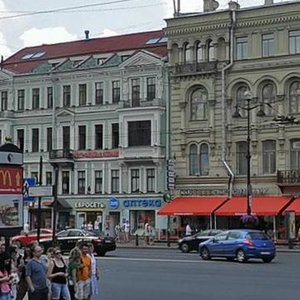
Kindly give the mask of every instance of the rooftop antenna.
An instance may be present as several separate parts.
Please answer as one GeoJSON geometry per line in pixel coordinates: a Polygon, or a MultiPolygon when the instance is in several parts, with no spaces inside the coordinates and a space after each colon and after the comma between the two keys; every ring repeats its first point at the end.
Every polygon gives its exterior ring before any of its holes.
{"type": "Polygon", "coordinates": [[[180,13],[180,1],[182,0],[177,0],[177,8],[176,5],[176,0],[173,0],[174,15],[174,17],[179,15],[180,13]]]}

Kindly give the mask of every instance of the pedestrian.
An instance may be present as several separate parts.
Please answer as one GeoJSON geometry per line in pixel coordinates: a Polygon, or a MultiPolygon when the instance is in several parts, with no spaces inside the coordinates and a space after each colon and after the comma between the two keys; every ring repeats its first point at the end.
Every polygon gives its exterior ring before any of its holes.
{"type": "Polygon", "coordinates": [[[92,243],[90,243],[89,246],[89,255],[91,258],[91,296],[95,296],[98,295],[99,291],[98,287],[99,273],[99,269],[98,271],[96,260],[94,254],[94,247],[92,243]]]}
{"type": "Polygon", "coordinates": [[[119,223],[117,225],[116,223],[115,230],[115,238],[117,242],[121,242],[120,241],[121,227],[119,223]]]}
{"type": "Polygon", "coordinates": [[[48,263],[48,270],[47,274],[48,278],[51,282],[51,299],[54,300],[59,300],[61,297],[65,300],[70,300],[70,295],[67,283],[67,279],[68,275],[67,268],[66,264],[61,254],[61,250],[57,247],[58,248],[55,248],[53,253],[53,257],[48,263]]]}
{"type": "Polygon", "coordinates": [[[93,229],[93,225],[91,221],[89,223],[88,221],[87,230],[92,231],[93,229]]]}
{"type": "Polygon", "coordinates": [[[10,274],[11,280],[10,278],[11,290],[11,299],[14,300],[16,299],[17,293],[17,285],[19,282],[18,262],[18,252],[16,247],[12,246],[11,245],[8,249],[8,253],[10,258],[11,269],[10,274]]]}
{"type": "Polygon", "coordinates": [[[10,257],[5,252],[5,255],[1,255],[0,262],[0,300],[11,300],[11,278],[9,273],[7,269],[7,265],[10,261],[10,257]]]}
{"type": "Polygon", "coordinates": [[[17,259],[17,263],[20,276],[19,274],[19,278],[20,278],[17,288],[17,295],[16,300],[23,300],[23,299],[27,293],[28,289],[28,286],[26,278],[26,266],[29,261],[30,261],[31,257],[31,252],[29,246],[25,246],[24,250],[24,254],[19,256],[17,259]]]}
{"type": "Polygon", "coordinates": [[[123,227],[124,227],[124,239],[125,243],[128,243],[129,241],[129,235],[130,229],[130,225],[128,220],[126,220],[126,221],[123,227]]]}
{"type": "Polygon", "coordinates": [[[94,222],[94,230],[96,234],[100,234],[100,230],[99,226],[99,224],[100,226],[99,221],[97,217],[94,222]]]}
{"type": "Polygon", "coordinates": [[[77,290],[77,281],[78,283],[77,272],[79,271],[81,264],[81,253],[80,248],[76,246],[71,250],[69,255],[68,270],[68,284],[71,300],[75,300],[75,294],[77,290]]]}
{"type": "Polygon", "coordinates": [[[26,222],[23,227],[24,234],[27,235],[28,234],[30,230],[30,226],[28,222],[26,222]]]}
{"type": "Polygon", "coordinates": [[[88,300],[90,299],[91,291],[90,284],[91,286],[91,257],[88,255],[89,251],[89,247],[87,243],[83,243],[80,248],[81,252],[81,264],[77,273],[77,277],[78,279],[76,287],[76,292],[75,297],[79,300],[88,300]]]}
{"type": "Polygon", "coordinates": [[[144,226],[144,233],[145,245],[149,245],[150,233],[150,226],[148,222],[146,222],[144,226]]]}
{"type": "Polygon", "coordinates": [[[32,259],[27,263],[26,268],[26,279],[28,284],[29,290],[29,300],[44,300],[48,298],[48,294],[49,290],[47,286],[47,266],[45,262],[41,258],[43,251],[42,247],[38,245],[34,245],[32,252],[32,259]]]}
{"type": "Polygon", "coordinates": [[[192,232],[192,230],[188,222],[185,229],[185,235],[187,236],[191,236],[192,232]]]}

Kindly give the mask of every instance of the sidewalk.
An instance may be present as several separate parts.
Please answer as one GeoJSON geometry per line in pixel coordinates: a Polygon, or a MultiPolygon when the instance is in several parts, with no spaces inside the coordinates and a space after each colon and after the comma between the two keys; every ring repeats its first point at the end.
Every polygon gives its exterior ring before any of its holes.
{"type": "MultiPolygon", "coordinates": [[[[178,247],[177,242],[171,241],[169,247],[166,241],[157,241],[152,244],[154,245],[145,245],[144,241],[139,239],[138,241],[138,245],[136,245],[136,241],[135,240],[131,240],[131,241],[127,243],[121,242],[122,243],[117,243],[117,248],[146,249],[157,249],[174,250],[178,250],[178,247]]],[[[288,245],[277,245],[276,248],[277,252],[298,253],[300,253],[300,245],[294,245],[292,249],[289,248],[288,245]]]]}

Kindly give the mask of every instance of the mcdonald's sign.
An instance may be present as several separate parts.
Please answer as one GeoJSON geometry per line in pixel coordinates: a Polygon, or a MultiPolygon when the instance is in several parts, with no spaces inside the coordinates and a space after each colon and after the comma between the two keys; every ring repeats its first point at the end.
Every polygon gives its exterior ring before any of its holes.
{"type": "Polygon", "coordinates": [[[0,194],[22,194],[23,190],[23,168],[21,167],[0,167],[0,194]]]}

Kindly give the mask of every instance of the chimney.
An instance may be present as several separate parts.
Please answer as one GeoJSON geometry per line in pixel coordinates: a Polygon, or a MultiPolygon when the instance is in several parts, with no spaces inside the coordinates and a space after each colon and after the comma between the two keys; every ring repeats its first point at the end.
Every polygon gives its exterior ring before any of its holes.
{"type": "Polygon", "coordinates": [[[85,31],[85,39],[87,39],[88,41],[89,37],[89,32],[90,34],[89,30],[85,30],[84,33],[85,31]]]}
{"type": "Polygon", "coordinates": [[[265,0],[265,5],[270,5],[274,4],[274,1],[272,0],[265,0]]]}
{"type": "Polygon", "coordinates": [[[203,11],[206,12],[210,12],[214,11],[219,7],[219,3],[217,1],[213,0],[203,0],[203,11]]]}
{"type": "Polygon", "coordinates": [[[237,10],[240,9],[240,4],[239,3],[234,1],[231,1],[227,4],[229,5],[229,9],[233,11],[233,10],[237,10]]]}

